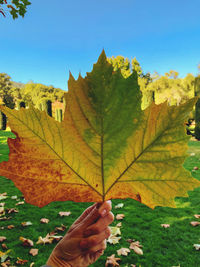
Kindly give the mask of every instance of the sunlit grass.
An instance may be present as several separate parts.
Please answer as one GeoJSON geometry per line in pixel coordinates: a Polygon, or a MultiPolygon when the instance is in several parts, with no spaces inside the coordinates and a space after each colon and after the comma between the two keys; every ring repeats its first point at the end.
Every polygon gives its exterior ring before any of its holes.
{"type": "MultiPolygon", "coordinates": [[[[120,266],[130,266],[135,263],[137,267],[155,267],[159,266],[164,267],[178,266],[185,267],[200,267],[200,253],[194,249],[193,244],[200,243],[200,227],[191,227],[190,222],[196,220],[193,214],[200,214],[200,187],[189,193],[189,198],[183,198],[179,197],[175,199],[177,208],[157,207],[153,210],[140,203],[130,199],[122,200],[118,199],[112,201],[114,215],[121,213],[125,214],[121,229],[122,237],[118,244],[114,245],[109,244],[104,254],[95,264],[91,265],[97,267],[105,266],[106,257],[112,254],[118,255],[116,251],[122,247],[129,247],[128,238],[139,240],[143,247],[144,255],[137,255],[133,251],[127,256],[120,256],[121,259],[120,266]],[[120,209],[114,209],[115,205],[124,202],[124,207],[120,209]],[[160,224],[170,224],[169,228],[162,228],[160,224]]],[[[0,193],[7,192],[8,198],[0,202],[5,202],[5,209],[16,207],[20,213],[5,214],[13,217],[9,220],[5,221],[0,221],[0,225],[5,228],[0,230],[0,236],[6,236],[7,240],[4,242],[12,252],[12,260],[13,266],[18,256],[29,261],[23,266],[30,266],[31,262],[35,262],[34,267],[38,267],[44,264],[55,244],[39,245],[36,244],[39,236],[43,237],[57,226],[63,224],[69,227],[72,223],[83,211],[87,207],[93,203],[75,203],[70,201],[62,202],[54,202],[42,208],[39,208],[26,203],[23,205],[15,206],[17,201],[10,198],[16,194],[20,202],[23,198],[22,193],[16,188],[11,180],[0,177],[0,193]],[[29,254],[30,248],[23,248],[19,239],[20,236],[34,240],[34,247],[39,249],[38,255],[34,257],[29,254]],[[70,217],[59,217],[59,211],[71,211],[70,217]],[[23,227],[20,222],[31,221],[32,226],[23,227]],[[41,224],[40,219],[44,217],[51,221],[47,224],[41,224]],[[7,226],[12,224],[16,227],[8,231],[7,226]]],[[[200,142],[189,141],[188,154],[195,153],[195,155],[188,157],[183,166],[191,172],[194,166],[200,166],[200,142]]],[[[5,137],[15,137],[9,132],[0,131],[0,161],[8,160],[8,148],[5,137]]],[[[192,172],[193,176],[199,179],[200,175],[200,169],[192,172]]],[[[120,221],[115,220],[111,225],[114,226],[120,221]]],[[[59,232],[58,235],[63,235],[63,232],[59,232]]]]}

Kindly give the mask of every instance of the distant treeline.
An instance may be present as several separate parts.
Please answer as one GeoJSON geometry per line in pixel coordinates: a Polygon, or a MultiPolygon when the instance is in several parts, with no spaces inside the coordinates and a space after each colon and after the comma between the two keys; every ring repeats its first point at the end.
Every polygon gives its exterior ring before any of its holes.
{"type": "MultiPolygon", "coordinates": [[[[200,96],[200,74],[195,77],[194,75],[189,73],[185,78],[179,78],[179,74],[177,71],[171,70],[167,73],[161,76],[156,72],[152,73],[144,73],[139,63],[135,57],[130,63],[129,59],[122,56],[119,56],[108,58],[108,62],[112,64],[115,72],[120,70],[122,75],[127,79],[134,71],[137,75],[142,97],[142,104],[141,108],[144,109],[148,107],[153,101],[157,104],[167,101],[168,105],[179,105],[185,102],[189,99],[195,96],[200,96]]],[[[42,84],[30,82],[26,84],[12,82],[10,76],[5,73],[0,73],[0,104],[6,105],[7,107],[12,108],[28,107],[30,104],[41,110],[47,110],[47,101],[52,107],[52,116],[60,121],[63,117],[64,105],[64,95],[65,91],[59,88],[56,88],[52,86],[47,86],[42,84]],[[57,110],[55,109],[61,109],[61,111],[57,110]]],[[[192,113],[191,111],[189,122],[188,120],[188,133],[197,136],[197,133],[200,129],[197,131],[198,125],[200,126],[200,103],[198,102],[192,113]],[[190,127],[194,120],[196,121],[196,129],[190,127]]],[[[199,72],[200,70],[200,64],[199,66],[199,72]]],[[[200,133],[199,134],[199,140],[200,138],[200,133]]]]}

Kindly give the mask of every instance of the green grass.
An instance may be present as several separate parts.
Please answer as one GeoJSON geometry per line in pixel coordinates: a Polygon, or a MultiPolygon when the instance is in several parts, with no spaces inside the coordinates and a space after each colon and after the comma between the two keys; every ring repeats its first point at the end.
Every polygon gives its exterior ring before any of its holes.
{"type": "MultiPolygon", "coordinates": [[[[121,229],[122,237],[118,244],[114,245],[109,244],[104,254],[96,263],[90,266],[105,266],[106,257],[112,254],[118,255],[116,251],[122,247],[129,247],[128,238],[139,240],[143,247],[144,255],[137,255],[133,251],[127,256],[120,256],[121,259],[120,266],[130,266],[135,263],[137,267],[156,267],[160,266],[165,267],[177,266],[186,267],[200,267],[200,252],[194,249],[193,244],[200,243],[200,226],[192,227],[189,222],[196,220],[193,215],[200,214],[200,187],[189,193],[189,198],[176,198],[177,208],[157,207],[153,210],[136,201],[129,199],[123,200],[117,199],[112,201],[114,215],[121,213],[125,214],[121,229]],[[120,209],[115,209],[114,205],[124,202],[124,207],[120,209]],[[159,225],[163,223],[169,223],[171,226],[165,229],[159,225]]],[[[91,203],[74,203],[70,201],[62,202],[55,202],[41,208],[25,203],[24,205],[15,206],[16,200],[9,198],[15,195],[21,200],[23,199],[22,193],[15,187],[12,181],[0,176],[0,193],[7,192],[8,197],[0,202],[5,202],[5,209],[10,208],[17,207],[19,213],[6,214],[6,216],[12,216],[11,220],[0,221],[0,236],[7,236],[6,242],[8,249],[12,249],[12,257],[11,262],[15,265],[17,257],[28,260],[24,266],[30,266],[30,262],[35,262],[34,267],[39,267],[45,263],[55,244],[37,245],[36,242],[39,236],[43,237],[57,226],[59,226],[63,223],[68,228],[73,222],[91,203]],[[34,247],[39,249],[38,255],[34,257],[29,254],[30,248],[25,248],[21,245],[20,236],[34,240],[34,247]],[[58,211],[71,211],[72,214],[68,217],[59,217],[58,211]],[[21,226],[21,222],[31,221],[33,225],[25,227],[21,226]],[[40,219],[44,217],[51,221],[47,224],[41,224],[40,219]],[[12,224],[16,227],[10,230],[5,227],[12,224]]],[[[200,142],[189,141],[189,148],[188,153],[195,153],[195,156],[189,156],[184,163],[184,167],[190,171],[196,166],[200,168],[200,142]]],[[[0,161],[8,160],[8,155],[9,151],[5,137],[13,137],[12,133],[0,131],[0,161]]],[[[200,170],[191,172],[193,176],[198,179],[200,178],[200,170]]],[[[111,225],[114,226],[120,221],[115,220],[111,225]]],[[[63,235],[65,233],[61,232],[59,234],[63,235]]]]}

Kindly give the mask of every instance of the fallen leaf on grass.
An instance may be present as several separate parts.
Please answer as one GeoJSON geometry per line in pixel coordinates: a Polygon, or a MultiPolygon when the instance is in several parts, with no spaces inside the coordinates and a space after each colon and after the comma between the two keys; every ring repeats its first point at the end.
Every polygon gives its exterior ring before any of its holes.
{"type": "Polygon", "coordinates": [[[70,211],[68,212],[61,212],[63,211],[59,212],[59,215],[62,216],[68,216],[72,213],[70,211]]]}
{"type": "Polygon", "coordinates": [[[200,225],[200,222],[196,221],[194,221],[190,222],[191,225],[195,227],[196,226],[200,225]]]}
{"type": "Polygon", "coordinates": [[[128,248],[122,248],[118,250],[117,251],[118,256],[125,255],[123,256],[127,256],[130,251],[128,248]]]}
{"type": "Polygon", "coordinates": [[[199,169],[196,165],[193,169],[194,170],[198,170],[199,169]]]}
{"type": "Polygon", "coordinates": [[[64,225],[62,223],[60,227],[55,227],[55,231],[65,231],[67,227],[64,225]]]}
{"type": "Polygon", "coordinates": [[[33,257],[34,256],[38,255],[38,249],[36,249],[32,248],[31,250],[30,248],[29,255],[30,253],[33,257]]]}
{"type": "Polygon", "coordinates": [[[116,209],[121,208],[125,205],[122,203],[120,203],[116,205],[115,208],[116,209]]]}
{"type": "Polygon", "coordinates": [[[122,223],[120,222],[115,226],[117,227],[121,227],[122,225],[122,223]]]}
{"type": "Polygon", "coordinates": [[[33,224],[29,221],[25,222],[23,222],[20,224],[24,227],[32,225],[33,224]]]}
{"type": "Polygon", "coordinates": [[[116,217],[117,220],[121,220],[126,216],[123,214],[117,214],[116,217]]]}
{"type": "Polygon", "coordinates": [[[8,254],[12,251],[10,250],[8,250],[5,252],[0,251],[0,262],[5,262],[6,260],[9,256],[8,254]]]}
{"type": "Polygon", "coordinates": [[[105,264],[105,267],[108,267],[109,265],[116,266],[121,266],[116,262],[122,260],[119,258],[115,258],[115,254],[110,255],[112,256],[108,256],[105,264]]]}
{"type": "Polygon", "coordinates": [[[11,199],[17,199],[17,195],[13,195],[15,196],[11,196],[11,199]]]}
{"type": "Polygon", "coordinates": [[[36,244],[47,244],[47,243],[51,244],[53,242],[54,238],[53,237],[49,235],[49,233],[45,236],[47,237],[41,238],[43,237],[39,236],[38,241],[37,240],[36,244]]]}
{"type": "Polygon", "coordinates": [[[8,214],[13,213],[18,213],[19,211],[15,208],[9,208],[11,209],[6,209],[6,210],[8,214]]]}
{"type": "Polygon", "coordinates": [[[4,236],[0,236],[0,242],[2,242],[6,240],[7,238],[4,236]]]}
{"type": "Polygon", "coordinates": [[[45,224],[49,223],[49,219],[45,218],[41,218],[40,221],[42,223],[47,223],[45,224]]]}
{"type": "Polygon", "coordinates": [[[200,250],[200,244],[195,244],[192,246],[194,246],[196,250],[200,250]]]}
{"type": "Polygon", "coordinates": [[[198,219],[200,218],[200,214],[195,214],[194,217],[198,219]]]}
{"type": "Polygon", "coordinates": [[[16,206],[19,205],[23,205],[24,203],[24,201],[21,201],[15,204],[16,206]]]}
{"type": "Polygon", "coordinates": [[[0,205],[0,207],[4,207],[5,206],[5,202],[1,202],[0,205]]]}
{"type": "Polygon", "coordinates": [[[109,226],[110,230],[111,230],[111,234],[114,235],[121,235],[121,232],[119,227],[109,226]]]}
{"type": "Polygon", "coordinates": [[[32,247],[34,244],[32,240],[24,238],[25,237],[20,237],[19,240],[22,241],[22,245],[25,247],[32,247]]]}
{"type": "Polygon", "coordinates": [[[7,245],[5,243],[1,243],[3,244],[1,245],[3,249],[8,249],[7,245]]]}
{"type": "Polygon", "coordinates": [[[0,207],[0,216],[1,216],[5,215],[5,211],[4,207],[0,207]]]}
{"type": "Polygon", "coordinates": [[[32,262],[30,265],[30,267],[34,267],[32,266],[36,263],[32,262]]]}
{"type": "Polygon", "coordinates": [[[164,228],[169,228],[170,226],[170,224],[162,224],[160,225],[164,228]]]}
{"type": "Polygon", "coordinates": [[[118,236],[120,237],[111,234],[107,240],[107,242],[111,244],[115,244],[119,243],[119,241],[121,238],[121,236],[118,236]]]}
{"type": "Polygon", "coordinates": [[[24,260],[19,258],[18,256],[17,259],[16,263],[20,265],[23,265],[28,262],[28,260],[24,260]]]}
{"type": "Polygon", "coordinates": [[[16,226],[12,225],[8,225],[7,228],[8,229],[10,230],[14,228],[16,226]]]}
{"type": "Polygon", "coordinates": [[[0,196],[0,200],[6,199],[7,197],[7,193],[5,192],[6,193],[1,193],[0,196]]]}
{"type": "MultiPolygon", "coordinates": [[[[9,264],[11,264],[9,259],[5,261],[6,262],[1,263],[1,267],[7,267],[11,265],[9,264]]],[[[14,266],[13,265],[13,267],[14,267],[14,266]]]]}
{"type": "Polygon", "coordinates": [[[142,248],[141,250],[142,244],[141,246],[139,241],[135,241],[135,242],[130,243],[130,247],[129,248],[133,250],[134,250],[135,253],[139,255],[143,255],[143,253],[142,248]]]}

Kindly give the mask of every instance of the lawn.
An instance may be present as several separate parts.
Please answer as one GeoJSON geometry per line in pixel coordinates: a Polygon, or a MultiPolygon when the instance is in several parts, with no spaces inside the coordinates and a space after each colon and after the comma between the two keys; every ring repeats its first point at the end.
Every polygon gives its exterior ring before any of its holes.
{"type": "MultiPolygon", "coordinates": [[[[193,244],[200,244],[200,226],[193,227],[190,223],[192,221],[200,221],[194,217],[194,214],[200,214],[200,187],[189,193],[189,198],[176,198],[177,208],[157,207],[153,210],[134,200],[130,199],[123,200],[117,199],[112,201],[114,216],[121,212],[126,216],[121,220],[122,224],[121,229],[121,238],[118,243],[114,245],[108,243],[107,248],[104,254],[96,263],[90,266],[105,266],[106,258],[114,253],[116,257],[121,257],[120,266],[130,266],[134,264],[138,267],[156,267],[160,266],[165,267],[179,266],[184,267],[200,267],[200,251],[195,250],[193,244]],[[118,256],[116,251],[122,247],[130,248],[127,239],[134,239],[142,244],[143,255],[136,254],[133,250],[126,256],[118,256]],[[121,208],[116,210],[115,206],[121,202],[125,205],[121,208]],[[170,224],[170,228],[163,228],[160,224],[170,224]]],[[[45,263],[51,251],[56,243],[42,245],[36,243],[39,236],[43,237],[54,230],[58,226],[64,225],[68,228],[77,217],[82,213],[82,211],[93,203],[75,203],[70,201],[62,202],[55,202],[41,208],[25,203],[21,205],[14,205],[18,202],[23,201],[23,195],[14,185],[12,181],[4,177],[0,177],[0,193],[7,192],[7,198],[0,200],[0,202],[5,202],[5,207],[6,213],[0,217],[12,217],[8,220],[0,220],[0,236],[4,236],[7,238],[4,242],[11,251],[10,253],[12,266],[16,266],[17,257],[29,261],[22,266],[29,266],[34,261],[34,267],[39,267],[45,263]],[[30,247],[23,247],[22,243],[19,239],[20,236],[30,239],[35,243],[33,247],[39,249],[38,255],[34,256],[29,254],[30,247]],[[60,217],[59,211],[70,211],[71,215],[67,217],[60,217]],[[17,208],[19,212],[7,214],[9,208],[17,208]],[[40,223],[40,218],[48,218],[50,223],[46,224],[40,223]],[[32,225],[24,227],[20,223],[30,221],[32,225]],[[13,229],[7,229],[7,225],[14,225],[13,229]],[[17,195],[17,199],[10,198],[17,195]]],[[[200,143],[196,141],[189,141],[189,148],[188,153],[190,156],[185,160],[184,167],[192,172],[193,177],[200,179],[200,143]],[[193,170],[194,166],[199,167],[199,170],[193,170]]],[[[13,137],[12,133],[8,132],[0,131],[0,161],[8,160],[8,155],[9,151],[5,137],[13,137]]],[[[115,226],[119,221],[115,219],[111,226],[115,226]]],[[[64,232],[59,231],[57,235],[64,235],[64,232]]],[[[1,252],[7,250],[0,247],[1,252]]]]}

